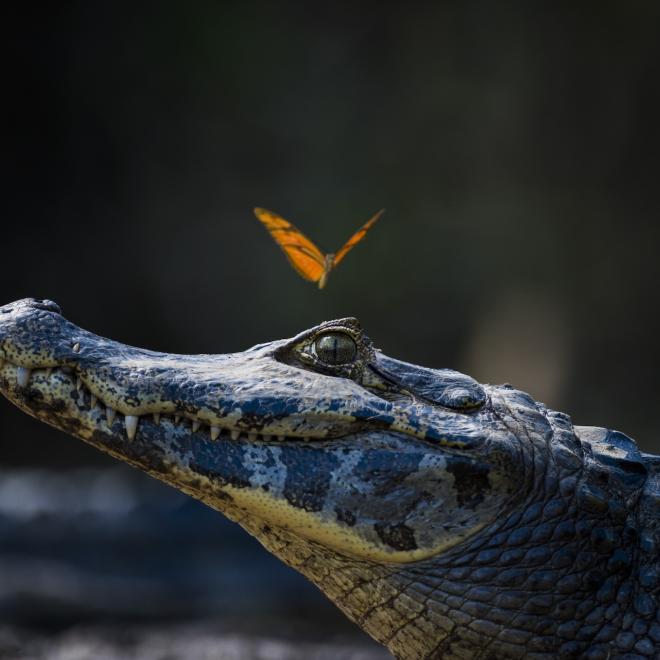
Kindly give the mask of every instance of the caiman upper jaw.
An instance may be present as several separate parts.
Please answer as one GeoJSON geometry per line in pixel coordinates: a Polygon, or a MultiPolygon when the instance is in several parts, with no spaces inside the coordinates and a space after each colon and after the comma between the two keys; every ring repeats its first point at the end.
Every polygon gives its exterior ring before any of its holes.
{"type": "MultiPolygon", "coordinates": [[[[88,417],[75,422],[92,429],[103,420],[111,429],[117,416],[123,416],[127,438],[134,439],[140,419],[147,415],[157,423],[165,418],[189,423],[193,431],[205,430],[213,441],[225,434],[235,439],[242,434],[249,439],[323,439],[339,437],[371,428],[387,429],[453,446],[468,446],[481,436],[470,418],[434,408],[434,403],[451,408],[456,400],[479,385],[465,376],[454,376],[455,385],[443,384],[438,393],[426,386],[419,403],[393,402],[347,377],[333,377],[277,359],[300,343],[300,337],[260,345],[242,353],[223,355],[171,355],[135,348],[94,335],[65,320],[55,302],[26,299],[0,308],[0,358],[6,363],[3,372],[5,394],[33,415],[38,403],[44,420],[58,425],[52,408],[59,405],[47,400],[77,399],[88,417]]],[[[380,355],[376,360],[386,374],[401,369],[403,364],[380,355]]]]}
{"type": "Polygon", "coordinates": [[[298,416],[294,400],[274,395],[266,389],[260,391],[261,378],[250,378],[250,372],[263,368],[263,362],[273,350],[269,344],[243,354],[190,356],[163,354],[131,347],[99,337],[76,326],[64,319],[58,306],[53,302],[27,299],[0,308],[0,373],[5,393],[26,411],[73,432],[71,425],[91,430],[98,424],[111,429],[117,421],[124,421],[126,435],[130,441],[135,437],[139,420],[147,414],[157,424],[168,419],[172,424],[187,423],[193,432],[207,432],[213,441],[225,434],[235,440],[244,435],[248,440],[323,437],[329,436],[329,426],[322,428],[298,416]],[[62,402],[75,401],[79,409],[74,419],[64,419],[62,402]]]}

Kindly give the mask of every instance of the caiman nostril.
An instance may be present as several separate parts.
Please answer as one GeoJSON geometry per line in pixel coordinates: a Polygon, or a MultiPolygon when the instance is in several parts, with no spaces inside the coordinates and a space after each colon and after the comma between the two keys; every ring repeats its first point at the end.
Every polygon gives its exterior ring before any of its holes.
{"type": "Polygon", "coordinates": [[[34,307],[48,311],[51,311],[61,315],[62,311],[59,305],[53,301],[48,299],[41,299],[43,300],[34,299],[32,303],[34,307]]]}

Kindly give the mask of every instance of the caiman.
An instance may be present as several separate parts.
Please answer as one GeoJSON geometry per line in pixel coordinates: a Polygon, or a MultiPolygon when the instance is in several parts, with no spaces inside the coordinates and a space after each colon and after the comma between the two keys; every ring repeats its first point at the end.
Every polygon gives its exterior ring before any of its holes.
{"type": "Polygon", "coordinates": [[[0,389],[24,411],[177,488],[236,521],[280,559],[315,583],[346,615],[399,658],[590,658],[660,658],[660,458],[644,453],[625,434],[599,427],[574,426],[568,416],[551,410],[509,385],[487,386],[455,371],[423,368],[388,357],[376,349],[353,317],[327,322],[289,339],[260,344],[239,354],[179,356],[134,348],[92,334],[67,321],[53,301],[29,299],[0,307],[0,389]]]}

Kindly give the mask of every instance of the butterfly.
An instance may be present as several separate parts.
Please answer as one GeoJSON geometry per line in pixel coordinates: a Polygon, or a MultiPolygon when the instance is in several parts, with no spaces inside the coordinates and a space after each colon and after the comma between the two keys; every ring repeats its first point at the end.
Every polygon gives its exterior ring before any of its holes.
{"type": "Polygon", "coordinates": [[[386,209],[381,209],[356,232],[349,239],[336,253],[323,254],[317,246],[292,224],[277,214],[262,208],[257,207],[253,210],[257,218],[265,227],[284,252],[292,266],[304,279],[318,283],[319,290],[324,287],[330,273],[342,260],[351,249],[365,238],[368,231],[378,220],[386,209]]]}

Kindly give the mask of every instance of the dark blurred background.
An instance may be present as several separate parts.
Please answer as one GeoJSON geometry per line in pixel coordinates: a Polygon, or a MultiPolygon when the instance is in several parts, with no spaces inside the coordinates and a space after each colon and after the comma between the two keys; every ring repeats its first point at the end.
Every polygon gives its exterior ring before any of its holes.
{"type": "MultiPolygon", "coordinates": [[[[56,299],[69,319],[90,330],[127,343],[170,352],[229,352],[290,335],[326,319],[355,314],[381,349],[406,361],[461,370],[484,382],[511,382],[580,423],[609,426],[631,434],[646,451],[660,452],[658,260],[660,69],[660,6],[657,2],[543,3],[189,3],[65,2],[26,6],[4,21],[4,172],[1,303],[29,296],[56,299]],[[278,211],[331,252],[380,206],[388,211],[366,240],[342,263],[323,292],[298,277],[251,213],[256,204],[278,211]]],[[[172,651],[175,638],[192,658],[190,639],[235,639],[239,653],[203,657],[295,657],[239,646],[247,639],[308,639],[302,658],[332,647],[332,657],[378,657],[379,652],[304,580],[275,561],[241,530],[191,501],[23,415],[3,400],[0,409],[0,653],[37,656],[55,643],[62,659],[73,645],[103,643],[120,657],[160,657],[157,644],[172,651]]]]}

